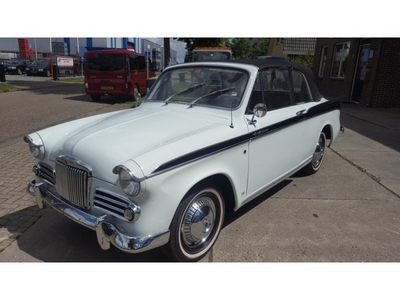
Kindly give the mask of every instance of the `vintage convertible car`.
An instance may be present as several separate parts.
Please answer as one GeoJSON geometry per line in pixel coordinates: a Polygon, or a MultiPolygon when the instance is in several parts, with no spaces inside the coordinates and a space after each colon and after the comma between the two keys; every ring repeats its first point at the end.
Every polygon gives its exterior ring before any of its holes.
{"type": "Polygon", "coordinates": [[[206,255],[214,244],[222,228],[226,211],[235,210],[299,170],[311,174],[319,170],[323,161],[326,147],[332,143],[342,129],[340,125],[340,103],[323,99],[313,82],[311,70],[284,60],[264,59],[260,60],[239,60],[227,62],[210,62],[188,63],[169,67],[160,75],[139,107],[80,119],[45,129],[25,136],[24,140],[29,144],[30,150],[39,162],[32,168],[36,177],[28,186],[28,192],[35,196],[39,207],[49,206],[82,225],[95,230],[99,245],[108,250],[111,244],[126,252],[137,253],[161,246],[174,261],[197,261],[206,255]]]}

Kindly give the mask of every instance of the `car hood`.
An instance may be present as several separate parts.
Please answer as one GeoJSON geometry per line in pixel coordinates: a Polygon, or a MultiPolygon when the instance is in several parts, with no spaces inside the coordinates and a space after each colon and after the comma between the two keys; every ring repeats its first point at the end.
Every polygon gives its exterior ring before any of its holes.
{"type": "MultiPolygon", "coordinates": [[[[139,108],[124,111],[92,121],[88,124],[84,124],[67,133],[59,141],[53,145],[50,155],[50,160],[55,161],[58,155],[70,155],[90,165],[93,169],[93,176],[112,183],[116,183],[116,175],[112,173],[112,169],[117,165],[133,160],[137,162],[138,158],[153,151],[159,152],[160,148],[168,147],[165,157],[153,157],[150,165],[146,162],[147,166],[152,172],[158,164],[174,157],[174,151],[171,151],[171,146],[175,149],[180,148],[177,153],[185,147],[185,151],[190,151],[190,147],[196,147],[189,140],[215,128],[224,126],[228,128],[226,119],[216,116],[193,114],[184,109],[172,110],[167,107],[163,109],[139,108]]],[[[147,171],[143,171],[145,177],[147,171]]]]}
{"type": "Polygon", "coordinates": [[[41,68],[48,67],[49,65],[48,63],[45,63],[41,64],[30,64],[26,66],[29,68],[41,68]]]}

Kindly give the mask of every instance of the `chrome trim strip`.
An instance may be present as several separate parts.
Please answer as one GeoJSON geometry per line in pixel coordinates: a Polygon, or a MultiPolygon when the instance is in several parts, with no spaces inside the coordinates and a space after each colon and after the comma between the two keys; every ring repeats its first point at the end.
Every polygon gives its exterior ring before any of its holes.
{"type": "Polygon", "coordinates": [[[56,159],[58,163],[59,163],[72,167],[83,170],[88,172],[88,176],[92,176],[92,171],[93,173],[92,167],[87,164],[71,156],[65,155],[59,155],[56,159]]]}
{"type": "Polygon", "coordinates": [[[93,205],[100,209],[104,210],[109,213],[125,221],[135,222],[139,219],[141,212],[140,206],[133,201],[128,198],[116,193],[107,190],[99,187],[95,189],[93,200],[93,205]],[[124,217],[124,213],[127,208],[131,209],[134,214],[133,220],[128,220],[124,217]],[[120,216],[118,213],[114,213],[113,210],[120,212],[120,216]],[[123,209],[117,207],[119,206],[124,206],[123,209]],[[111,198],[114,197],[115,199],[111,198]]]}
{"type": "Polygon", "coordinates": [[[137,236],[133,237],[125,234],[117,226],[108,220],[108,216],[105,214],[99,217],[93,216],[65,202],[54,194],[44,188],[42,183],[37,184],[34,180],[28,184],[27,189],[29,193],[34,195],[39,207],[43,208],[45,203],[50,206],[58,212],[64,215],[74,221],[84,226],[96,231],[98,242],[102,249],[105,250],[109,249],[111,243],[117,248],[125,252],[132,253],[140,253],[166,244],[169,240],[170,234],[169,230],[161,233],[145,236],[137,236]]]}

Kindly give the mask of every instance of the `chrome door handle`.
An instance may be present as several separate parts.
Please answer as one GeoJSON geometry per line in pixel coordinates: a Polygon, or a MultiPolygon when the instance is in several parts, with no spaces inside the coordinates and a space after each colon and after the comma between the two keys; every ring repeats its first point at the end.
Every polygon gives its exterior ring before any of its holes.
{"type": "Polygon", "coordinates": [[[302,109],[304,110],[301,110],[297,112],[296,113],[297,116],[304,114],[306,111],[306,109],[302,109]]]}

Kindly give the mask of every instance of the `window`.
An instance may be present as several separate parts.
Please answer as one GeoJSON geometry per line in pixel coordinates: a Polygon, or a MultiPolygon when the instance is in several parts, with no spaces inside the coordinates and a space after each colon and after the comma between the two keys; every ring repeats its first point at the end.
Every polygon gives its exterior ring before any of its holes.
{"type": "Polygon", "coordinates": [[[271,68],[260,72],[254,86],[250,97],[248,106],[246,110],[246,114],[251,114],[256,103],[265,103],[267,107],[268,111],[270,111],[313,101],[312,95],[306,79],[303,73],[297,70],[288,71],[288,70],[271,68]]]}
{"type": "Polygon", "coordinates": [[[87,61],[86,63],[89,70],[104,71],[113,71],[122,70],[124,67],[124,59],[123,55],[119,54],[109,54],[101,53],[99,54],[95,53],[97,54],[92,54],[88,55],[87,61]]]}
{"type": "Polygon", "coordinates": [[[273,68],[262,72],[261,75],[262,86],[264,93],[265,104],[267,105],[268,110],[280,109],[286,107],[291,106],[290,87],[289,70],[273,69],[273,68]]]}
{"type": "Polygon", "coordinates": [[[323,77],[324,72],[326,63],[327,55],[327,53],[328,47],[323,47],[322,50],[320,63],[318,75],[319,77],[323,77]]]}
{"type": "Polygon", "coordinates": [[[293,78],[293,82],[294,102],[296,104],[300,104],[312,101],[312,99],[309,87],[307,83],[307,81],[302,73],[298,71],[294,70],[293,70],[292,74],[293,78]]]}
{"type": "Polygon", "coordinates": [[[335,45],[334,52],[334,56],[332,68],[331,73],[331,77],[334,78],[344,78],[346,73],[347,61],[350,49],[350,42],[346,42],[348,43],[337,44],[335,45]]]}
{"type": "Polygon", "coordinates": [[[247,84],[249,77],[247,73],[241,70],[218,67],[211,68],[206,66],[202,67],[188,67],[176,68],[172,70],[162,72],[156,85],[152,88],[152,92],[147,96],[146,100],[163,101],[170,103],[181,103],[187,105],[202,105],[214,108],[233,109],[239,106],[247,84]]]}
{"type": "Polygon", "coordinates": [[[130,54],[129,56],[130,66],[130,71],[146,72],[146,62],[144,56],[139,56],[134,54],[130,54]]]}

